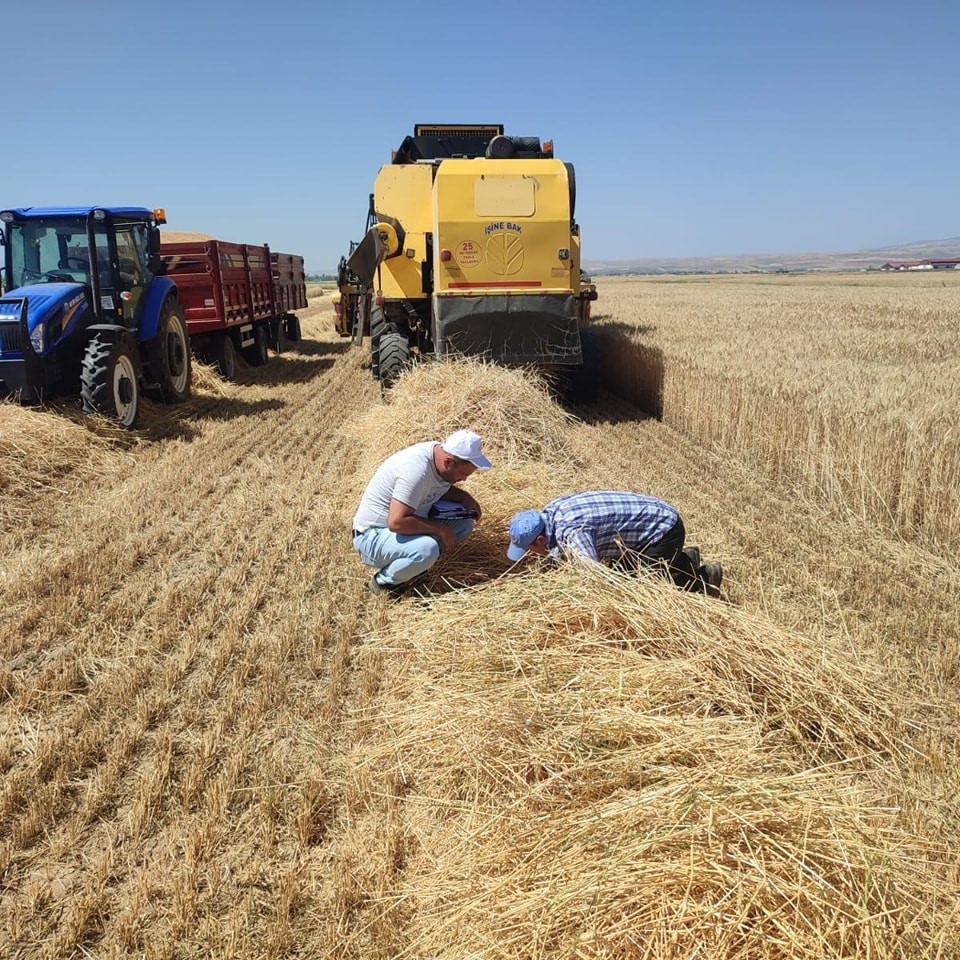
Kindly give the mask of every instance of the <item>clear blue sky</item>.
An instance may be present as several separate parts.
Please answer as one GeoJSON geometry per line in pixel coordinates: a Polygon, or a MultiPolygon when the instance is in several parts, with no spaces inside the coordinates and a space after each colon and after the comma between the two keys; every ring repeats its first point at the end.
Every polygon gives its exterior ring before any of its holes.
{"type": "Polygon", "coordinates": [[[5,131],[0,169],[0,207],[90,203],[165,206],[171,230],[196,231],[303,255],[310,271],[330,271],[362,231],[374,175],[416,122],[502,122],[510,134],[553,139],[557,156],[575,165],[585,261],[750,253],[838,251],[960,236],[960,3],[955,0],[881,0],[604,2],[517,0],[375,3],[370,0],[191,0],[131,3],[127,0],[0,0],[5,131]]]}

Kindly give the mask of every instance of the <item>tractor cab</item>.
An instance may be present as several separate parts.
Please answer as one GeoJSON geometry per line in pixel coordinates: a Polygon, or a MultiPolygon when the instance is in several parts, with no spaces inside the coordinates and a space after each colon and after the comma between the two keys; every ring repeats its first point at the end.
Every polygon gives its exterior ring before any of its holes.
{"type": "Polygon", "coordinates": [[[79,392],[86,410],[114,417],[125,427],[136,422],[141,386],[166,402],[180,402],[189,395],[191,368],[188,330],[173,281],[162,273],[159,225],[166,222],[162,209],[111,207],[28,207],[2,211],[5,291],[0,299],[0,393],[17,395],[22,402],[32,402],[58,392],[79,392]]]}
{"type": "Polygon", "coordinates": [[[132,329],[137,329],[143,292],[160,269],[158,226],[166,221],[162,211],[149,211],[143,208],[23,208],[0,213],[6,231],[5,286],[8,292],[41,284],[81,284],[88,290],[92,322],[117,324],[132,329]]]}

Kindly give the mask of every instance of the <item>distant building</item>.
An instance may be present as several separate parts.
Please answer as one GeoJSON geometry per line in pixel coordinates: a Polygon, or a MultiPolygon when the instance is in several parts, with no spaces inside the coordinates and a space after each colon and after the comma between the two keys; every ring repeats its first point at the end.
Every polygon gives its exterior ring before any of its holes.
{"type": "Polygon", "coordinates": [[[925,270],[948,269],[956,269],[960,268],[960,259],[926,259],[928,260],[908,261],[894,261],[888,262],[882,265],[881,269],[886,270],[925,270]]]}

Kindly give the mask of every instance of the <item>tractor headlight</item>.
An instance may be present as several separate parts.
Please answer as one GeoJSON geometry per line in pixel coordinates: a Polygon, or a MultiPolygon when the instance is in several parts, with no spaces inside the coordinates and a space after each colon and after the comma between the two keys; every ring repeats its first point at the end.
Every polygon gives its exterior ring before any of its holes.
{"type": "Polygon", "coordinates": [[[40,321],[30,333],[30,341],[34,350],[38,355],[42,354],[46,338],[45,335],[45,321],[40,321]]]}

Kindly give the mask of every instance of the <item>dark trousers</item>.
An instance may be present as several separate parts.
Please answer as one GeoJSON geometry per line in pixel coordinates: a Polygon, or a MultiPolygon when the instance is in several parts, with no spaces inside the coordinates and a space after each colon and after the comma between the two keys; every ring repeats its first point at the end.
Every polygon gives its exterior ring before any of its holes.
{"type": "Polygon", "coordinates": [[[616,565],[625,569],[635,569],[640,565],[654,569],[670,579],[681,589],[697,592],[703,592],[703,583],[693,562],[683,551],[686,532],[682,519],[678,516],[676,523],[658,539],[643,545],[637,552],[624,555],[616,565]]]}

